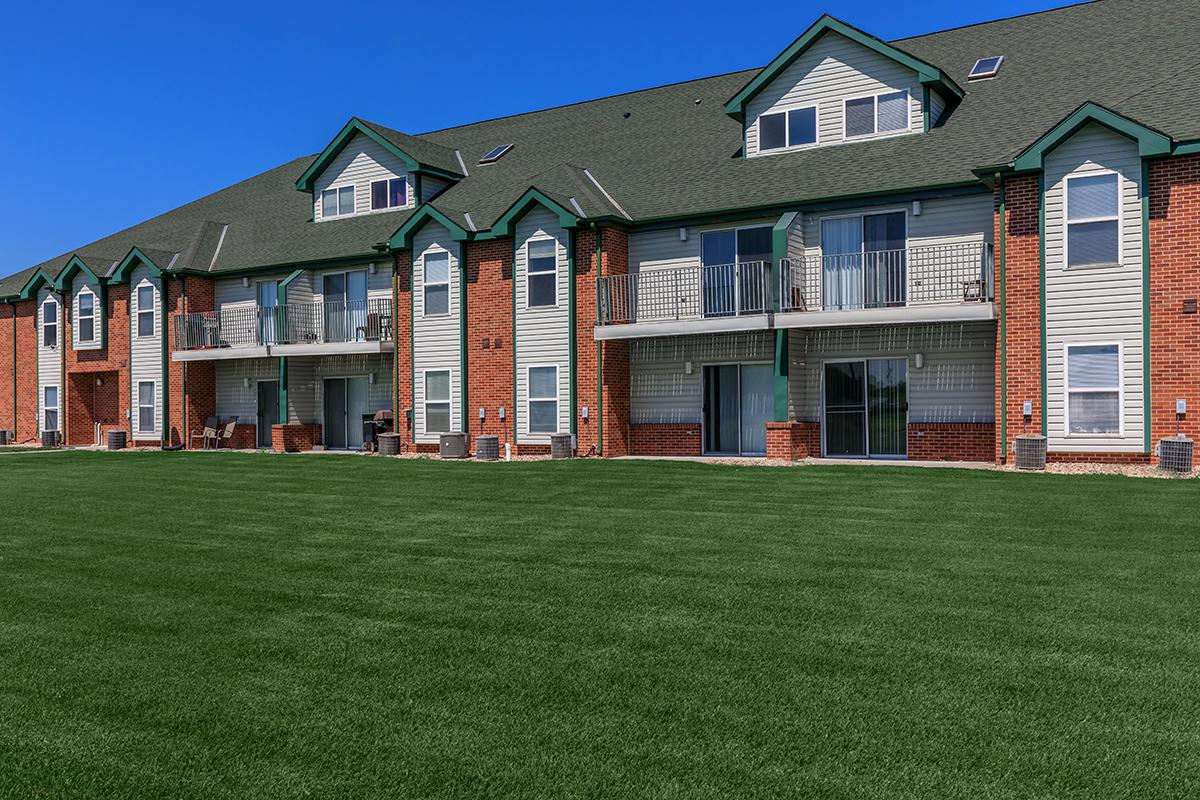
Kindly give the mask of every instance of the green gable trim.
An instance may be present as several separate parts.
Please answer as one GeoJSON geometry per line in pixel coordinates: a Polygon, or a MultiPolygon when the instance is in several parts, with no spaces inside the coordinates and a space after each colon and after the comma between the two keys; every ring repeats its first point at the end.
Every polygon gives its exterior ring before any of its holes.
{"type": "Polygon", "coordinates": [[[23,300],[35,299],[37,291],[43,284],[53,290],[56,290],[55,280],[44,269],[39,268],[27,281],[18,295],[18,299],[23,300]]]}
{"type": "Polygon", "coordinates": [[[315,184],[316,179],[348,144],[357,133],[367,137],[401,160],[409,172],[414,174],[427,173],[455,181],[462,179],[462,175],[424,164],[406,153],[356,117],[352,117],[330,143],[297,180],[295,184],[297,189],[303,191],[311,191],[315,184]]]}
{"type": "Polygon", "coordinates": [[[1187,155],[1200,153],[1200,140],[1192,141],[1180,143],[1174,149],[1174,155],[1187,155]]]}
{"type": "MultiPolygon", "coordinates": [[[[73,255],[59,275],[55,284],[58,291],[67,293],[69,306],[73,314],[74,304],[74,293],[72,289],[73,279],[81,272],[97,286],[96,299],[98,306],[97,312],[99,319],[100,349],[107,349],[108,312],[107,303],[107,283],[77,255],[73,255]]],[[[74,340],[70,346],[75,347],[74,340]]]]}
{"type": "Polygon", "coordinates": [[[435,222],[446,228],[454,241],[463,242],[473,239],[473,233],[465,229],[433,206],[428,204],[424,204],[389,238],[388,247],[393,250],[412,249],[414,236],[428,223],[435,222]]]}
{"type": "Polygon", "coordinates": [[[821,17],[738,92],[725,106],[725,113],[740,122],[745,122],[745,110],[748,103],[824,35],[830,32],[839,34],[916,72],[920,83],[924,86],[938,89],[949,105],[956,104],[964,95],[963,90],[940,69],[829,15],[825,14],[821,17]]]}
{"type": "Polygon", "coordinates": [[[580,221],[576,215],[535,188],[531,187],[491,226],[491,235],[496,238],[513,236],[516,222],[535,206],[540,205],[549,210],[557,216],[560,224],[563,228],[572,228],[578,226],[580,221]]]}
{"type": "Polygon", "coordinates": [[[69,291],[74,277],[77,273],[82,272],[89,278],[102,286],[102,279],[77,255],[73,255],[59,275],[55,282],[55,287],[60,291],[69,291]]]}
{"type": "Polygon", "coordinates": [[[160,267],[135,246],[130,251],[117,267],[108,281],[109,285],[114,285],[128,282],[133,271],[139,263],[146,266],[154,277],[161,277],[163,273],[160,267]]]}
{"type": "Polygon", "coordinates": [[[1144,158],[1169,155],[1172,150],[1172,142],[1169,136],[1092,102],[1087,102],[1080,107],[1032,144],[1015,159],[1012,166],[1017,171],[1042,170],[1045,156],[1089,123],[1099,124],[1137,142],[1140,156],[1144,158]]]}

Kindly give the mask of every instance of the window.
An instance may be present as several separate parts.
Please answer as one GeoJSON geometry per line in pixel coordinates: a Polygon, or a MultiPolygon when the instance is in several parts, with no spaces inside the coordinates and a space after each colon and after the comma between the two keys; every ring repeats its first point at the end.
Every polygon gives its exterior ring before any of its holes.
{"type": "Polygon", "coordinates": [[[138,433],[153,433],[155,426],[155,383],[151,381],[140,381],[138,385],[138,433]]]}
{"type": "Polygon", "coordinates": [[[451,431],[451,409],[450,398],[451,384],[449,371],[426,371],[425,376],[425,395],[424,402],[425,424],[425,433],[439,433],[451,431]]]}
{"type": "Polygon", "coordinates": [[[425,316],[445,315],[449,313],[450,275],[450,256],[448,252],[428,252],[424,257],[424,272],[423,281],[424,301],[423,312],[425,316]]]}
{"type": "Polygon", "coordinates": [[[56,301],[52,299],[48,299],[42,306],[43,320],[43,346],[49,348],[53,348],[57,347],[58,341],[58,322],[57,317],[58,307],[56,301]]]}
{"type": "Polygon", "coordinates": [[[78,339],[79,343],[92,343],[95,339],[95,296],[89,290],[82,290],[78,296],[78,305],[79,311],[77,323],[78,339]]]}
{"type": "Polygon", "coordinates": [[[968,76],[968,80],[976,80],[993,77],[997,74],[1003,61],[1003,56],[979,58],[973,66],[968,76]]]}
{"type": "Polygon", "coordinates": [[[558,366],[535,366],[528,369],[528,390],[527,413],[530,433],[558,433],[558,366]]]}
{"type": "Polygon", "coordinates": [[[58,431],[58,386],[44,386],[43,409],[43,430],[52,431],[58,431]]]}
{"type": "Polygon", "coordinates": [[[908,130],[910,126],[909,113],[909,95],[907,90],[868,97],[845,100],[845,138],[861,137],[881,133],[908,130]]]}
{"type": "Polygon", "coordinates": [[[390,208],[403,207],[408,204],[407,191],[407,181],[406,177],[371,182],[371,210],[377,210],[390,208]]]}
{"type": "Polygon", "coordinates": [[[137,288],[137,337],[153,337],[155,332],[154,315],[154,287],[150,285],[142,285],[137,288]]]}
{"type": "Polygon", "coordinates": [[[1116,344],[1070,345],[1066,347],[1067,395],[1067,434],[1119,434],[1121,430],[1120,388],[1121,378],[1120,347],[1116,344]]]}
{"type": "Polygon", "coordinates": [[[1120,263],[1120,186],[1119,175],[1115,173],[1069,176],[1066,180],[1066,265],[1070,267],[1079,266],[1115,265],[1120,263]]]}
{"type": "Polygon", "coordinates": [[[557,302],[557,242],[553,239],[538,239],[529,241],[527,245],[527,307],[555,306],[557,302]]]}
{"type": "Polygon", "coordinates": [[[815,143],[817,139],[817,110],[815,106],[790,111],[762,115],[759,124],[759,149],[764,151],[815,143]]]}
{"type": "Polygon", "coordinates": [[[324,190],[322,194],[322,217],[329,217],[352,214],[355,212],[355,187],[352,185],[324,190]]]}

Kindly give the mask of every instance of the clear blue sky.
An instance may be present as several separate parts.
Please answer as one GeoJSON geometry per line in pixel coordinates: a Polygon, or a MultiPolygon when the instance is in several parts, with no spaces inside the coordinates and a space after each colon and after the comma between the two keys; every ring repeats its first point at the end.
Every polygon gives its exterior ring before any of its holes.
{"type": "Polygon", "coordinates": [[[4,13],[4,52],[10,73],[0,96],[0,146],[6,155],[7,191],[0,193],[0,274],[10,274],[287,161],[320,150],[353,114],[411,133],[763,65],[826,11],[883,38],[896,38],[1068,4],[1062,0],[1006,0],[997,3],[798,0],[784,4],[675,2],[577,4],[560,2],[290,3],[83,3],[75,7],[45,1],[11,4],[4,13]]]}

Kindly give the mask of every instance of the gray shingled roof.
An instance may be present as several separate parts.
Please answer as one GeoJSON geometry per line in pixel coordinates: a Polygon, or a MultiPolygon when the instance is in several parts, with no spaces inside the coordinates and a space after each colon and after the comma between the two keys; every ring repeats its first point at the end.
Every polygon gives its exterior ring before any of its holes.
{"type": "MultiPolygon", "coordinates": [[[[458,149],[470,175],[436,198],[433,204],[457,222],[468,212],[478,230],[485,230],[531,186],[570,209],[572,197],[588,217],[629,215],[635,222],[817,202],[837,197],[973,183],[973,167],[1007,162],[1087,100],[1091,100],[1182,140],[1200,139],[1200,107],[1189,101],[1197,96],[1195,31],[1200,28],[1200,4],[1192,0],[1100,0],[1090,3],[896,41],[894,45],[946,71],[968,94],[944,125],[924,134],[748,159],[740,156],[741,126],[724,114],[723,106],[758,70],[749,70],[411,136],[366,123],[422,163],[459,173],[458,149]],[[965,76],[977,57],[1005,55],[998,79],[970,84],[965,76]],[[497,145],[508,143],[515,147],[496,164],[479,166],[478,159],[497,145]],[[586,169],[612,198],[587,177],[586,169]]],[[[387,239],[412,212],[378,214],[314,224],[310,196],[295,189],[294,182],[315,156],[306,156],[38,266],[55,276],[75,251],[88,262],[121,259],[133,245],[180,254],[176,266],[222,271],[371,254],[373,245],[387,239]],[[226,236],[214,263],[215,240],[227,223],[226,236]]],[[[0,282],[0,297],[15,292],[36,267],[0,282]]]]}

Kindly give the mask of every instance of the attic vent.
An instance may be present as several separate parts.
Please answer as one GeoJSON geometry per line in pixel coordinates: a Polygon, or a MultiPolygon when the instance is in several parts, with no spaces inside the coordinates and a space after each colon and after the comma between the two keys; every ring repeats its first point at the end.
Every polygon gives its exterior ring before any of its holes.
{"type": "Polygon", "coordinates": [[[513,148],[513,144],[505,144],[496,147],[480,159],[478,163],[482,165],[496,162],[505,155],[513,148]]]}
{"type": "Polygon", "coordinates": [[[998,73],[1004,58],[1003,56],[995,56],[977,59],[968,76],[968,80],[976,80],[995,77],[998,73]]]}

